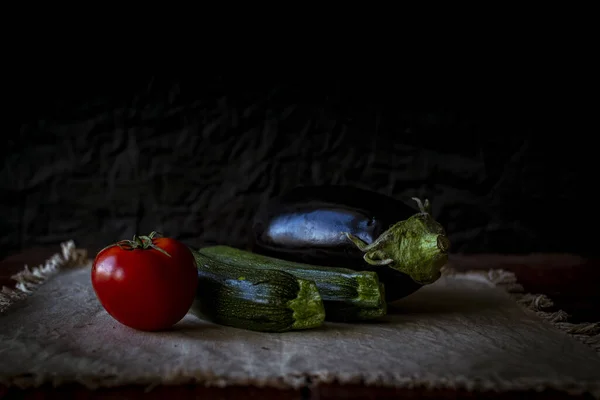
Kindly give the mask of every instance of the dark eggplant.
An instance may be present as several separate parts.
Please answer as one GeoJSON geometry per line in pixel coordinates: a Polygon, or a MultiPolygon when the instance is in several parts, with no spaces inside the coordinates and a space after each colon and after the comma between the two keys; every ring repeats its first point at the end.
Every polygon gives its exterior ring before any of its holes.
{"type": "Polygon", "coordinates": [[[415,208],[388,196],[358,188],[335,186],[303,186],[271,199],[260,207],[253,221],[250,248],[253,252],[283,259],[317,265],[376,271],[386,288],[386,300],[392,301],[409,295],[424,285],[432,283],[440,277],[440,269],[446,262],[450,243],[442,226],[430,215],[430,203],[415,199],[415,208]]]}

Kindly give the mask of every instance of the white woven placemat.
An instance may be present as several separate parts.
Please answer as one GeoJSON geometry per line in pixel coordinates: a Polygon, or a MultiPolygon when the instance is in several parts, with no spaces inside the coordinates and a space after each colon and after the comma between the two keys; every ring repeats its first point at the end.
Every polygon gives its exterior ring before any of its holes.
{"type": "Polygon", "coordinates": [[[244,384],[279,387],[297,387],[322,382],[348,382],[397,387],[464,388],[471,390],[539,390],[550,388],[573,393],[590,393],[600,398],[600,364],[597,325],[576,326],[557,320],[557,316],[531,311],[542,306],[547,298],[508,292],[515,287],[514,276],[502,271],[463,273],[446,272],[439,281],[392,305],[388,316],[382,322],[358,324],[327,323],[320,329],[279,334],[254,332],[212,324],[189,314],[170,331],[157,333],[137,332],[116,322],[105,312],[95,297],[90,280],[90,261],[84,251],[78,250],[70,242],[63,245],[63,251],[38,268],[20,273],[18,290],[4,290],[0,296],[0,384],[28,387],[49,383],[56,385],[76,382],[92,388],[131,384],[147,385],[193,383],[222,386],[244,384]]]}

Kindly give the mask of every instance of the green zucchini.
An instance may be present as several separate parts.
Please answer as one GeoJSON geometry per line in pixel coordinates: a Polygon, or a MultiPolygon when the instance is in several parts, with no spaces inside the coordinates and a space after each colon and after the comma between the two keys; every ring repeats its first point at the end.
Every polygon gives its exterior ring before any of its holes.
{"type": "Polygon", "coordinates": [[[264,271],[246,266],[230,266],[191,249],[195,258],[199,279],[195,301],[191,308],[191,313],[201,318],[223,325],[263,332],[284,332],[318,327],[324,323],[325,311],[320,294],[314,282],[299,278],[283,271],[264,271]]]}
{"type": "Polygon", "coordinates": [[[331,321],[357,321],[374,319],[386,315],[387,309],[383,284],[379,282],[378,274],[371,271],[358,271],[342,268],[321,267],[283,260],[227,246],[218,245],[201,248],[198,251],[205,255],[234,267],[245,266],[271,271],[277,270],[289,273],[298,278],[314,281],[323,300],[326,314],[325,319],[331,321]]]}

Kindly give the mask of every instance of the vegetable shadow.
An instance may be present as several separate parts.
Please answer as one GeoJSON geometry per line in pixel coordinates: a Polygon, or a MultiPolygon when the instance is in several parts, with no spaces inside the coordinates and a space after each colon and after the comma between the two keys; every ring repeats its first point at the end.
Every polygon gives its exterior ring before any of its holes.
{"type": "Polygon", "coordinates": [[[402,299],[397,300],[388,304],[388,314],[394,315],[399,314],[407,315],[412,314],[442,314],[453,313],[468,314],[479,313],[486,310],[497,309],[505,306],[504,300],[495,295],[490,295],[478,296],[476,291],[469,290],[461,291],[454,288],[438,287],[433,290],[423,290],[412,294],[402,299]]]}
{"type": "Polygon", "coordinates": [[[356,329],[362,326],[370,326],[385,325],[394,322],[390,320],[388,316],[383,316],[376,319],[370,320],[364,320],[360,321],[354,320],[350,321],[330,320],[326,320],[323,325],[310,329],[310,331],[319,332],[328,332],[332,331],[339,332],[348,332],[356,329]]]}
{"type": "Polygon", "coordinates": [[[163,332],[194,332],[212,330],[222,330],[223,326],[216,324],[200,319],[193,321],[182,321],[176,324],[169,329],[163,332]]]}

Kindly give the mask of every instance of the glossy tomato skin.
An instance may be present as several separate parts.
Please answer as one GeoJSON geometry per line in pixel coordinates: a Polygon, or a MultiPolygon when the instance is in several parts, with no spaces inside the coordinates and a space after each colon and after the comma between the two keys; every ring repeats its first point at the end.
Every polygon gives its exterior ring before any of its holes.
{"type": "Polygon", "coordinates": [[[190,308],[194,299],[198,280],[195,259],[187,246],[173,238],[152,238],[153,244],[168,253],[171,257],[153,248],[122,248],[115,246],[104,249],[97,254],[92,267],[91,275],[93,288],[99,301],[108,313],[119,322],[134,329],[146,331],[154,331],[167,329],[182,319],[190,308]]]}

